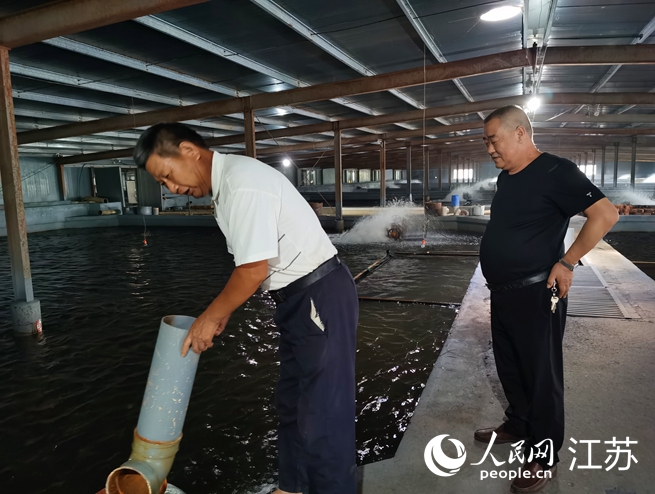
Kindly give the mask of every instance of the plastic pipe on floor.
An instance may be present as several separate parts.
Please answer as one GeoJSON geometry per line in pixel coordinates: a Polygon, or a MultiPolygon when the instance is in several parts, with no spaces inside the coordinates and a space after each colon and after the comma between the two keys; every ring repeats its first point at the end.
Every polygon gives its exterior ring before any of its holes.
{"type": "Polygon", "coordinates": [[[110,474],[106,483],[106,494],[163,494],[166,489],[166,480],[179,446],[184,422],[199,359],[199,355],[191,351],[184,358],[180,355],[182,343],[195,318],[183,316],[167,316],[162,319],[139,418],[133,441],[132,452],[127,462],[110,474]]]}

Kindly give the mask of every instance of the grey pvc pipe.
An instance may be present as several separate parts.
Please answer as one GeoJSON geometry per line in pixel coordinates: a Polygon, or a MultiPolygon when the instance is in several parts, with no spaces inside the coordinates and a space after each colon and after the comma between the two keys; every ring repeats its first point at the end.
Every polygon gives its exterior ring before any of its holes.
{"type": "Polygon", "coordinates": [[[175,440],[181,435],[199,359],[199,355],[191,350],[184,359],[180,354],[183,341],[195,319],[187,316],[167,316],[162,319],[139,418],[136,432],[142,437],[151,441],[161,442],[175,440]]]}
{"type": "Polygon", "coordinates": [[[195,319],[187,316],[167,316],[162,319],[149,374],[132,448],[132,453],[127,461],[109,475],[106,485],[106,494],[161,494],[166,488],[166,479],[174,460],[180,442],[185,418],[200,355],[190,351],[185,358],[180,354],[183,341],[195,319]]]}

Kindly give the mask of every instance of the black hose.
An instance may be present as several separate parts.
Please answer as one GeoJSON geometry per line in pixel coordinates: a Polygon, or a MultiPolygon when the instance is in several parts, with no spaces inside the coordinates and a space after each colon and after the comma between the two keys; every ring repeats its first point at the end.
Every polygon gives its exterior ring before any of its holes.
{"type": "Polygon", "coordinates": [[[459,308],[462,303],[450,302],[427,301],[419,300],[402,299],[388,298],[376,297],[358,296],[359,300],[364,301],[387,302],[391,302],[407,304],[414,304],[435,305],[444,307],[455,308],[459,308]]]}
{"type": "Polygon", "coordinates": [[[399,257],[479,257],[479,252],[473,251],[468,252],[464,251],[438,252],[440,251],[433,252],[428,251],[424,252],[397,252],[392,255],[399,257]]]}
{"type": "Polygon", "coordinates": [[[364,270],[356,275],[354,278],[355,282],[357,283],[377,269],[391,260],[395,256],[389,251],[387,251],[386,255],[373,263],[364,270]]]}

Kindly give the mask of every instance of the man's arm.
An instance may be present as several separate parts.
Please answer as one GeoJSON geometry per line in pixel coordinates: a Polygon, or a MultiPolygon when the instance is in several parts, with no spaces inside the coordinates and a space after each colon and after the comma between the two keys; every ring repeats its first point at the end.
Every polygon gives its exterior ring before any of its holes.
{"type": "MultiPolygon", "coordinates": [[[[568,250],[563,258],[565,262],[573,265],[577,264],[580,259],[594,248],[598,243],[611,229],[619,219],[617,210],[611,202],[606,198],[602,198],[584,211],[587,217],[586,221],[575,241],[568,250]]],[[[573,279],[573,273],[558,262],[552,269],[548,281],[548,286],[550,289],[556,279],[559,292],[559,296],[563,298],[567,296],[569,290],[573,279]]]]}
{"type": "Polygon", "coordinates": [[[198,317],[190,329],[182,345],[182,356],[186,356],[191,346],[195,353],[201,353],[214,345],[212,339],[223,331],[233,311],[247,301],[255,292],[268,275],[268,259],[241,265],[235,268],[226,286],[203,313],[198,317]]]}

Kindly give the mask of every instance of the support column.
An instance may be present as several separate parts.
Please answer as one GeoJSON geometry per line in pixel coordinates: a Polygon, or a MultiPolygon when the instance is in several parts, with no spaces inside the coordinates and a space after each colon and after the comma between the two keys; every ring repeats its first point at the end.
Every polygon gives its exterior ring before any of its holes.
{"type": "Polygon", "coordinates": [[[380,157],[379,155],[380,163],[380,207],[386,207],[386,141],[381,139],[380,144],[380,157]]]}
{"type": "Polygon", "coordinates": [[[443,154],[442,150],[439,150],[438,153],[439,168],[438,169],[438,190],[441,191],[442,189],[442,184],[443,164],[443,154]]]}
{"type": "Polygon", "coordinates": [[[14,301],[11,305],[12,324],[15,334],[27,335],[40,333],[42,328],[40,302],[34,298],[28,246],[18,150],[9,64],[9,50],[0,47],[0,79],[2,83],[2,91],[0,91],[0,172],[3,194],[8,246],[11,268],[14,293],[14,301]]]}
{"type": "Polygon", "coordinates": [[[65,173],[64,165],[57,165],[57,166],[59,173],[59,179],[60,189],[62,200],[63,201],[65,201],[67,196],[65,173]]]}
{"type": "Polygon", "coordinates": [[[97,197],[97,193],[95,181],[95,171],[94,167],[89,167],[89,175],[91,196],[93,197],[97,197]]]}
{"type": "Polygon", "coordinates": [[[618,175],[619,153],[619,142],[615,142],[614,145],[614,160],[613,181],[613,186],[617,188],[618,182],[618,175]]]}
{"type": "Polygon", "coordinates": [[[256,158],[256,145],[255,134],[254,111],[252,110],[245,110],[244,113],[244,127],[245,137],[246,155],[253,158],[256,158]]]}
{"type": "Polygon", "coordinates": [[[342,166],[341,129],[334,130],[334,157],[335,179],[335,227],[338,232],[343,232],[344,228],[343,213],[343,198],[342,189],[343,179],[342,166]]]}
{"type": "Polygon", "coordinates": [[[448,153],[448,161],[449,165],[448,170],[449,170],[448,175],[448,184],[449,190],[452,190],[453,172],[453,157],[451,153],[448,153]]]}
{"type": "Polygon", "coordinates": [[[630,186],[633,191],[635,189],[636,167],[637,142],[637,136],[633,136],[632,139],[631,167],[630,176],[630,186]]]}
{"type": "Polygon", "coordinates": [[[604,145],[602,149],[601,156],[601,181],[600,186],[601,188],[605,186],[606,161],[606,146],[604,145]]]}
{"type": "Polygon", "coordinates": [[[429,157],[429,149],[426,147],[422,147],[423,153],[423,199],[424,204],[430,201],[429,192],[429,174],[430,170],[429,157]]]}
{"type": "Polygon", "coordinates": [[[412,168],[411,161],[411,154],[412,150],[411,145],[407,145],[407,178],[408,194],[408,198],[410,203],[413,202],[411,186],[411,172],[412,168]]]}

